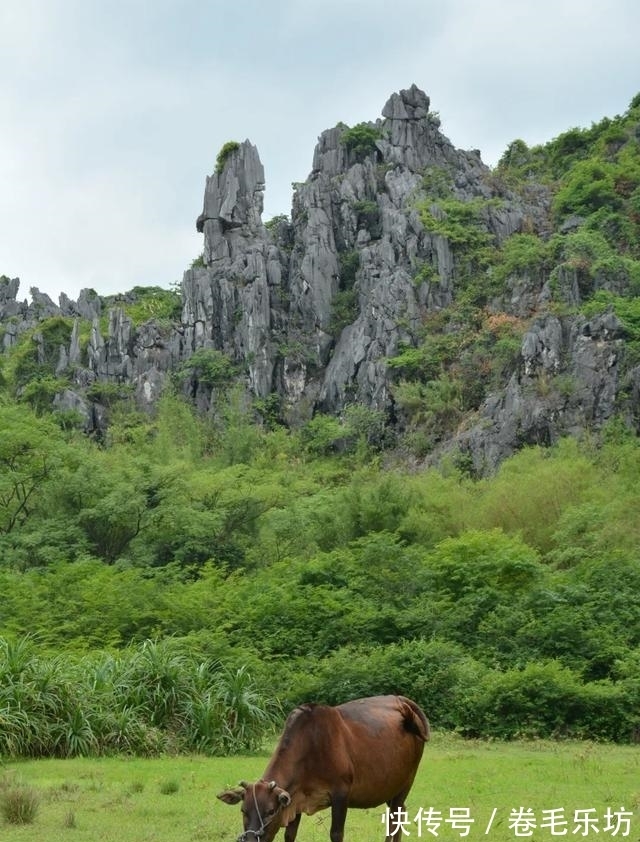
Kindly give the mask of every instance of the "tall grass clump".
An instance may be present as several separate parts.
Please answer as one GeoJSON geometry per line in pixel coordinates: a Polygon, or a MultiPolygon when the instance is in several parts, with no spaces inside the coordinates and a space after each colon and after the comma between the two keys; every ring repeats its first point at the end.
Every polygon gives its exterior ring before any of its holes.
{"type": "Polygon", "coordinates": [[[168,778],[168,779],[161,781],[159,785],[159,792],[164,795],[168,795],[177,793],[180,788],[180,783],[174,778],[168,778]]]}
{"type": "Polygon", "coordinates": [[[32,824],[37,815],[40,802],[39,794],[33,787],[18,785],[11,785],[4,789],[0,789],[0,814],[8,824],[19,825],[32,824]]]}
{"type": "Polygon", "coordinates": [[[213,660],[201,660],[184,645],[170,639],[159,642],[149,641],[115,655],[57,657],[39,654],[30,637],[13,641],[0,639],[0,755],[10,757],[69,757],[117,754],[154,755],[168,750],[226,754],[255,750],[278,721],[279,709],[262,695],[245,667],[230,669],[213,660]]]}

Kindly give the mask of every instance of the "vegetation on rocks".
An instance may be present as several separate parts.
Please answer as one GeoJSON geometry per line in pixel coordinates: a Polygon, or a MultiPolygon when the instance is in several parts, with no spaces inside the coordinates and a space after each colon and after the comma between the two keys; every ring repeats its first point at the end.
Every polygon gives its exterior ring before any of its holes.
{"type": "Polygon", "coordinates": [[[217,174],[221,174],[227,161],[232,154],[240,148],[240,145],[237,141],[231,140],[224,143],[219,152],[216,159],[215,172],[217,174]]]}
{"type": "Polygon", "coordinates": [[[115,303],[121,303],[125,313],[131,320],[135,326],[151,320],[161,323],[166,323],[180,319],[181,307],[181,292],[178,284],[168,289],[157,287],[141,287],[137,286],[124,296],[124,301],[115,303]]]}
{"type": "MultiPolygon", "coordinates": [[[[618,360],[623,378],[639,364],[635,311],[640,287],[640,165],[640,110],[635,99],[625,114],[593,125],[590,129],[572,129],[546,144],[531,148],[518,139],[509,146],[492,176],[493,197],[456,198],[445,168],[429,167],[425,174],[417,207],[426,230],[445,239],[453,252],[453,301],[422,321],[387,362],[394,381],[392,391],[406,425],[407,443],[419,457],[429,453],[464,424],[473,424],[473,413],[518,370],[522,338],[539,312],[535,303],[514,309],[508,293],[518,285],[545,292],[545,309],[567,316],[580,312],[589,318],[611,310],[621,319],[625,330],[625,349],[618,360]],[[533,187],[548,190],[548,214],[535,231],[522,229],[500,239],[492,225],[492,213],[500,213],[501,197],[528,196],[533,187]]],[[[440,281],[431,264],[424,264],[416,275],[416,283],[440,281]]],[[[566,369],[560,373],[569,388],[573,373],[566,369]]]]}
{"type": "Polygon", "coordinates": [[[371,124],[364,122],[345,129],[341,136],[340,140],[343,145],[359,159],[376,151],[376,142],[381,136],[381,131],[371,124]]]}

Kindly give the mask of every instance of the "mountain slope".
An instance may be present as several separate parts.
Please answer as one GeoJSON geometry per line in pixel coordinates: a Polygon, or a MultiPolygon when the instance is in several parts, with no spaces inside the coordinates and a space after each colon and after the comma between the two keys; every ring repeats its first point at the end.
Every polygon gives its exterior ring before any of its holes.
{"type": "Polygon", "coordinates": [[[8,380],[16,395],[30,397],[29,380],[39,380],[38,400],[52,400],[59,411],[79,412],[88,431],[108,424],[108,406],[122,386],[133,389],[139,406],[152,406],[170,379],[204,410],[214,412],[223,387],[239,378],[251,398],[269,404],[281,421],[298,426],[319,412],[339,416],[358,405],[383,420],[402,449],[420,459],[435,459],[447,452],[472,473],[485,474],[525,443],[551,443],[563,435],[598,431],[616,414],[637,430],[640,387],[637,348],[640,312],[636,296],[640,286],[640,102],[636,96],[626,114],[584,130],[573,129],[548,144],[530,149],[520,140],[511,144],[494,172],[483,164],[478,152],[457,150],[445,137],[427,96],[415,86],[391,95],[378,120],[349,128],[342,123],[320,135],[307,181],[294,186],[291,217],[262,222],[263,167],[252,143],[226,143],[206,184],[203,210],[196,224],[205,237],[203,255],[184,275],[181,293],[137,289],[117,300],[105,300],[86,290],[75,303],[63,296],[59,307],[35,290],[31,306],[17,303],[17,280],[0,281],[0,310],[8,380]]]}

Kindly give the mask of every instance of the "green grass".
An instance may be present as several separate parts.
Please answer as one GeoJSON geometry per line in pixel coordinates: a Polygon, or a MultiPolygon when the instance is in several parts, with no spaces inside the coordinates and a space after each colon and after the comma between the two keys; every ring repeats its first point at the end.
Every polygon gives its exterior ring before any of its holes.
{"type": "MultiPolygon", "coordinates": [[[[152,759],[84,759],[5,762],[0,769],[0,790],[17,785],[33,787],[40,795],[40,808],[34,824],[17,827],[0,824],[0,839],[24,842],[89,842],[125,840],[132,842],[178,842],[235,839],[241,830],[240,808],[226,806],[215,797],[218,792],[242,779],[254,780],[263,773],[267,755],[226,758],[187,757],[152,759]],[[169,780],[179,786],[169,794],[162,794],[163,785],[169,780]]],[[[584,839],[580,832],[574,834],[574,810],[593,809],[600,823],[600,833],[589,832],[588,838],[602,842],[613,835],[604,832],[605,809],[633,811],[628,839],[640,839],[640,753],[636,747],[586,743],[519,742],[507,743],[466,741],[437,733],[429,744],[408,803],[408,842],[420,838],[414,819],[419,808],[439,810],[445,820],[451,808],[468,808],[474,821],[467,839],[503,842],[517,838],[509,823],[511,809],[531,808],[540,823],[544,810],[562,808],[569,825],[565,839],[584,839]],[[494,807],[497,811],[489,834],[484,834],[494,807]]],[[[345,835],[347,842],[383,842],[382,809],[349,811],[345,835]]],[[[302,842],[328,842],[329,811],[302,819],[298,839],[302,842]]],[[[460,839],[459,831],[450,829],[443,820],[437,839],[446,840],[460,839]]],[[[529,840],[554,840],[548,829],[536,829],[529,840]]],[[[422,838],[435,839],[423,825],[422,838]]]]}

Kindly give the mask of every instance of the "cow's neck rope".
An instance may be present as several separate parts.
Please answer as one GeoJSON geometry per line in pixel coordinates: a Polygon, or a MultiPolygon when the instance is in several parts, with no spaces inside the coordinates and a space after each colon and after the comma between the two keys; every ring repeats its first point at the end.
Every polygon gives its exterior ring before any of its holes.
{"type": "Polygon", "coordinates": [[[275,813],[265,822],[262,817],[258,804],[256,796],[256,787],[254,783],[253,788],[253,798],[255,807],[260,823],[260,828],[257,830],[250,829],[245,831],[238,837],[237,842],[246,842],[248,835],[252,834],[256,839],[260,839],[269,823],[273,820],[275,813]]]}

